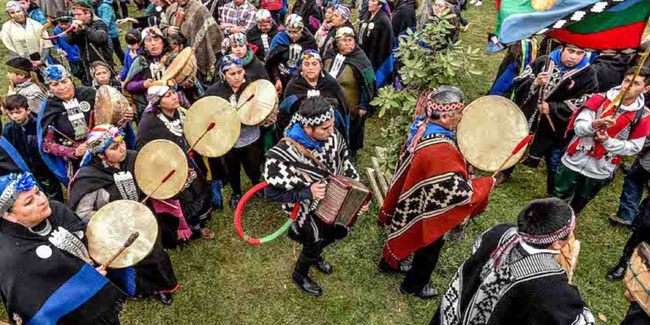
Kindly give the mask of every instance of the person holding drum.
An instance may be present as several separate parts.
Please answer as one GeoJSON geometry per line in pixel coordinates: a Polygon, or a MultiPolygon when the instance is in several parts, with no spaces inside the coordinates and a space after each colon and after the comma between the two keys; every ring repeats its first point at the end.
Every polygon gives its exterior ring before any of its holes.
{"type": "Polygon", "coordinates": [[[256,56],[261,62],[265,62],[267,54],[269,54],[271,41],[279,31],[278,27],[271,15],[270,11],[263,9],[259,9],[256,14],[256,18],[257,24],[252,28],[248,30],[246,34],[249,42],[257,47],[256,56]]]}
{"type": "Polygon", "coordinates": [[[351,159],[356,165],[357,151],[363,148],[365,121],[367,117],[368,110],[373,108],[368,104],[374,97],[377,89],[372,65],[367,57],[361,48],[357,46],[353,28],[346,27],[342,27],[338,29],[336,36],[336,46],[329,51],[324,57],[324,70],[337,80],[341,87],[350,108],[350,139],[349,146],[351,159]]]}
{"type": "Polygon", "coordinates": [[[556,256],[568,242],[575,228],[576,217],[571,208],[563,201],[555,198],[532,200],[518,215],[517,225],[507,223],[498,225],[486,231],[475,240],[471,256],[459,267],[440,303],[430,325],[483,324],[595,324],[595,319],[591,311],[583,300],[577,288],[569,284],[566,273],[557,261],[556,256]]]}
{"type": "Polygon", "coordinates": [[[37,120],[37,133],[41,155],[48,166],[62,183],[67,186],[72,175],[78,170],[81,158],[86,152],[87,148],[85,142],[88,134],[91,111],[95,104],[96,92],[94,88],[81,86],[75,87],[68,71],[62,65],[51,65],[45,72],[46,81],[52,94],[44,103],[37,120]]]}
{"type": "Polygon", "coordinates": [[[312,34],[304,27],[303,18],[297,14],[292,14],[286,17],[285,30],[281,31],[273,38],[265,64],[268,74],[274,83],[279,94],[282,94],[292,76],[298,69],[298,62],[303,51],[310,49],[317,50],[316,42],[312,34]]]}
{"type": "Polygon", "coordinates": [[[303,100],[307,98],[320,96],[332,101],[335,106],[335,127],[349,143],[350,110],[343,91],[337,80],[328,73],[323,73],[323,66],[321,57],[316,50],[306,50],[302,54],[298,63],[299,73],[295,74],[287,86],[284,94],[284,98],[280,105],[280,111],[278,117],[278,125],[281,131],[287,126],[287,122],[298,108],[303,100]]]}
{"type": "Polygon", "coordinates": [[[138,116],[141,116],[148,103],[146,99],[147,90],[156,80],[160,80],[165,69],[164,58],[169,55],[169,46],[167,41],[158,27],[150,27],[144,29],[141,34],[141,39],[144,46],[139,55],[133,62],[124,80],[124,90],[133,96],[133,100],[137,108],[138,116]]]}
{"type": "Polygon", "coordinates": [[[426,91],[417,101],[416,111],[425,114],[416,118],[411,127],[411,131],[397,164],[392,182],[379,215],[379,223],[389,227],[390,232],[383,249],[383,257],[379,264],[379,270],[388,273],[407,273],[400,287],[400,293],[413,295],[421,299],[430,299],[439,294],[428,283],[437,263],[447,233],[468,219],[478,216],[487,206],[490,192],[494,184],[494,179],[490,177],[471,178],[467,170],[467,164],[455,142],[455,130],[461,118],[464,105],[464,95],[460,89],[448,85],[426,91]],[[414,255],[412,268],[403,262],[412,254],[414,255]]]}
{"type": "MultiPolygon", "coordinates": [[[[91,219],[94,213],[107,204],[117,200],[127,200],[138,201],[143,197],[142,192],[134,180],[134,168],[137,152],[132,150],[127,150],[123,132],[116,127],[109,124],[102,124],[90,131],[87,141],[88,151],[84,158],[83,165],[71,181],[69,188],[69,205],[86,224],[91,219]]],[[[141,298],[154,296],[162,303],[166,305],[172,305],[172,293],[179,288],[170,258],[163,248],[162,239],[160,233],[151,252],[147,257],[128,270],[122,269],[117,272],[109,272],[108,276],[132,297],[141,298]],[[135,277],[121,276],[129,272],[135,272],[135,277]]],[[[157,219],[167,218],[162,211],[157,219]]]]}
{"type": "Polygon", "coordinates": [[[23,324],[44,324],[67,323],[94,324],[119,324],[119,316],[126,298],[125,294],[104,276],[105,272],[94,268],[86,246],[85,225],[72,211],[59,202],[49,202],[47,198],[39,189],[32,175],[27,172],[19,174],[11,174],[0,177],[0,212],[3,216],[0,220],[0,288],[4,305],[12,323],[23,324]]]}
{"type": "MultiPolygon", "coordinates": [[[[260,126],[247,126],[242,124],[240,135],[233,148],[223,158],[209,158],[210,167],[211,171],[225,168],[227,173],[228,181],[232,189],[232,196],[230,202],[230,206],[234,211],[241,198],[242,194],[240,174],[241,167],[243,167],[246,174],[250,179],[253,185],[259,183],[261,175],[261,164],[264,158],[260,134],[260,126]],[[221,159],[226,166],[222,166],[219,162],[221,159]]],[[[207,90],[205,96],[217,96],[222,98],[231,103],[233,107],[237,108],[240,95],[244,90],[250,81],[244,69],[242,60],[234,54],[230,54],[222,57],[220,70],[223,77],[221,81],[207,90]]]]}
{"type": "MultiPolygon", "coordinates": [[[[163,236],[178,239],[174,242],[163,243],[167,247],[175,247],[178,242],[188,239],[182,236],[188,226],[192,233],[192,238],[212,239],[215,235],[206,225],[211,213],[211,187],[193,157],[197,154],[186,152],[190,148],[184,136],[183,126],[185,114],[185,109],[180,106],[175,83],[172,78],[165,83],[158,81],[151,84],[147,91],[147,98],[149,102],[149,106],[145,111],[139,124],[136,142],[136,149],[139,150],[148,143],[157,139],[164,139],[172,141],[187,153],[185,158],[189,161],[190,168],[184,188],[175,198],[179,200],[182,213],[178,221],[171,224],[177,224],[178,230],[163,236]]],[[[198,155],[197,160],[202,159],[198,155]]]]}
{"type": "MultiPolygon", "coordinates": [[[[330,225],[316,215],[313,206],[325,198],[327,188],[326,181],[329,175],[339,175],[359,180],[359,176],[350,159],[344,138],[335,128],[335,109],[329,101],[321,97],[313,97],[304,100],[286,132],[286,136],[266,154],[264,177],[269,185],[265,193],[273,200],[284,202],[283,207],[286,211],[290,211],[296,201],[301,203],[299,214],[289,230],[289,238],[303,244],[302,251],[296,263],[292,276],[294,283],[307,295],[318,296],[322,295],[322,290],[308,274],[312,265],[325,274],[332,274],[332,267],[321,255],[324,248],[347,235],[349,228],[338,224],[330,225]]],[[[360,210],[367,211],[371,202],[367,202],[360,210]]]]}

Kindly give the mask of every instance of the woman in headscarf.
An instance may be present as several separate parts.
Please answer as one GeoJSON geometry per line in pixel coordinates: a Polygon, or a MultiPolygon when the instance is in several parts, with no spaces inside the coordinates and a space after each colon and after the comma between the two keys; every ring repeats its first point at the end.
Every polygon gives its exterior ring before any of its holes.
{"type": "Polygon", "coordinates": [[[303,18],[295,14],[292,14],[287,17],[284,30],[278,33],[273,39],[269,54],[267,57],[265,65],[269,76],[274,83],[277,91],[281,94],[294,73],[297,71],[299,60],[303,51],[310,49],[317,50],[317,44],[312,34],[304,27],[303,18]]]}
{"type": "Polygon", "coordinates": [[[323,44],[320,48],[320,53],[326,53],[334,46],[335,40],[335,36],[338,29],[343,27],[347,27],[354,28],[350,20],[351,11],[347,6],[339,4],[335,4],[333,8],[331,15],[331,27],[328,31],[327,35],[323,41],[323,44]]]}
{"type": "MultiPolygon", "coordinates": [[[[211,207],[211,190],[205,176],[193,158],[202,159],[199,155],[194,153],[185,155],[190,167],[184,189],[172,199],[166,201],[174,205],[180,205],[180,209],[171,210],[170,213],[174,213],[177,219],[162,221],[161,225],[163,229],[163,246],[168,247],[174,247],[181,241],[193,238],[214,239],[214,233],[205,226],[210,217],[211,207]]],[[[185,153],[190,147],[184,136],[183,127],[185,115],[185,110],[180,105],[175,83],[172,78],[166,82],[160,81],[153,82],[147,90],[147,98],[149,105],[142,116],[138,129],[138,133],[136,141],[136,149],[139,150],[148,143],[154,140],[161,139],[169,140],[177,144],[185,153]]],[[[152,201],[154,208],[164,209],[166,205],[152,201]]]]}
{"type": "MultiPolygon", "coordinates": [[[[242,33],[234,33],[225,38],[222,44],[222,50],[225,55],[233,54],[242,61],[246,76],[249,80],[251,82],[261,79],[270,80],[263,64],[255,55],[253,49],[249,46],[246,35],[242,33]]],[[[221,61],[218,65],[221,66],[221,61]]]]}
{"type": "Polygon", "coordinates": [[[342,89],[350,109],[350,139],[348,145],[350,149],[350,158],[353,163],[356,163],[357,151],[363,148],[364,136],[364,127],[367,114],[372,107],[369,104],[375,95],[376,91],[375,77],[371,63],[363,51],[357,45],[353,28],[343,27],[338,29],[336,36],[336,46],[331,49],[324,57],[324,71],[328,73],[337,80],[342,89]]]}
{"type": "MultiPolygon", "coordinates": [[[[88,150],[83,160],[81,168],[70,182],[69,191],[70,206],[86,224],[96,212],[108,203],[119,200],[129,200],[138,201],[143,197],[143,193],[137,185],[134,178],[134,170],[137,151],[127,150],[124,140],[124,134],[116,127],[109,124],[102,124],[91,130],[86,142],[88,150]]],[[[161,230],[149,255],[134,266],[124,269],[109,271],[108,276],[129,295],[138,298],[153,296],[165,305],[171,305],[173,299],[171,294],[179,288],[169,256],[163,249],[161,230]]],[[[171,217],[156,213],[158,219],[171,217]]]]}
{"type": "MultiPolygon", "coordinates": [[[[220,169],[224,166],[227,173],[228,182],[232,189],[232,196],[230,202],[230,208],[235,209],[241,198],[242,193],[240,176],[242,167],[253,184],[259,183],[261,176],[261,164],[264,158],[260,134],[260,126],[250,126],[242,125],[239,137],[233,148],[221,158],[213,158],[209,159],[210,167],[211,171],[220,169]]],[[[217,96],[223,98],[236,108],[241,94],[250,81],[244,69],[242,60],[234,54],[230,54],[223,57],[221,61],[220,73],[222,76],[220,82],[206,90],[206,96],[217,96]]]]}
{"type": "Polygon", "coordinates": [[[45,75],[47,84],[52,95],[43,102],[37,121],[37,133],[41,154],[46,164],[63,184],[67,186],[72,175],[78,170],[81,158],[86,152],[86,146],[85,141],[88,135],[90,116],[95,103],[96,92],[94,88],[81,86],[76,88],[69,73],[62,65],[51,65],[46,71],[45,75]]]}
{"type": "Polygon", "coordinates": [[[247,40],[253,45],[257,47],[256,56],[260,61],[265,62],[267,56],[270,50],[270,46],[273,39],[279,31],[278,27],[269,11],[265,9],[259,9],[256,14],[256,19],[257,23],[254,27],[247,31],[247,40]]]}
{"type": "Polygon", "coordinates": [[[138,116],[141,116],[148,103],[146,99],[147,89],[153,85],[154,81],[160,80],[165,69],[165,62],[170,54],[169,46],[161,31],[156,27],[149,27],[142,30],[142,40],[144,47],[139,56],[133,62],[124,82],[124,90],[132,96],[138,112],[138,116]]]}
{"type": "Polygon", "coordinates": [[[386,0],[369,0],[368,5],[368,11],[361,21],[358,35],[359,46],[363,49],[373,66],[376,78],[376,82],[378,86],[382,86],[388,82],[392,81],[392,73],[393,67],[391,54],[393,49],[394,35],[390,18],[390,12],[386,0]]]}

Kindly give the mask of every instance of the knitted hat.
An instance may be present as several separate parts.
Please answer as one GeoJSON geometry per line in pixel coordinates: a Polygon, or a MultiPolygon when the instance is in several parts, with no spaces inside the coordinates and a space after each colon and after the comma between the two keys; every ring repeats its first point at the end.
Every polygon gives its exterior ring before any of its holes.
{"type": "Polygon", "coordinates": [[[298,28],[302,29],[304,27],[303,18],[300,16],[296,14],[292,14],[286,17],[285,28],[298,28]]]}
{"type": "Polygon", "coordinates": [[[264,21],[272,21],[272,16],[269,10],[265,9],[261,9],[256,12],[256,20],[258,23],[264,21]]]}
{"type": "Polygon", "coordinates": [[[109,147],[112,142],[121,142],[124,138],[124,133],[116,127],[110,124],[102,124],[97,126],[90,131],[86,140],[87,146],[87,151],[83,158],[80,166],[82,167],[86,165],[91,161],[92,157],[104,152],[109,147]]]}

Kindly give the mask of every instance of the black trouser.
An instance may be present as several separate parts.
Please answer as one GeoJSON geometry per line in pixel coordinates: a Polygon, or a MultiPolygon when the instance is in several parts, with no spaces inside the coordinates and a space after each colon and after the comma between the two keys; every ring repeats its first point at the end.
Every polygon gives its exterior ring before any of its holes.
{"type": "Polygon", "coordinates": [[[648,242],[650,241],[650,210],[648,206],[649,198],[645,198],[641,203],[640,208],[643,209],[642,213],[634,219],[633,225],[634,229],[631,236],[626,243],[623,250],[623,254],[619,260],[619,264],[626,264],[633,254],[635,249],[640,243],[645,241],[648,242]]]}
{"type": "MultiPolygon", "coordinates": [[[[119,37],[115,37],[117,38],[111,38],[113,46],[114,51],[117,56],[122,63],[124,62],[124,58],[125,54],[123,50],[120,42],[119,37]]],[[[117,76],[112,76],[115,77],[117,76]]]]}
{"type": "Polygon", "coordinates": [[[322,239],[314,243],[303,243],[303,247],[295,267],[295,271],[296,271],[305,277],[308,276],[309,271],[310,267],[316,263],[319,259],[324,248],[331,244],[336,240],[336,235],[332,232],[325,232],[322,239]]]}
{"type": "Polygon", "coordinates": [[[445,240],[441,237],[430,245],[423,247],[415,251],[411,270],[406,274],[402,284],[402,289],[407,292],[412,293],[419,292],[429,281],[436,266],[445,240]]]}
{"type": "Polygon", "coordinates": [[[233,195],[242,195],[240,173],[240,166],[243,166],[245,172],[253,184],[258,184],[261,177],[261,164],[263,163],[264,155],[260,140],[244,147],[238,148],[233,148],[224,156],[224,160],[226,167],[229,184],[231,186],[233,195]]]}

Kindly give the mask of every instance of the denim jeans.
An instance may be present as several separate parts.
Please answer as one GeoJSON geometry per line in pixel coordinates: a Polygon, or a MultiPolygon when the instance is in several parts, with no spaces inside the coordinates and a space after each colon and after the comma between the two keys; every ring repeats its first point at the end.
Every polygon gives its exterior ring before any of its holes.
{"type": "Polygon", "coordinates": [[[636,159],[631,168],[630,172],[626,175],[622,189],[619,206],[617,213],[619,217],[626,221],[633,221],[640,212],[639,205],[641,201],[647,181],[650,177],[650,173],[643,168],[636,159]]]}

